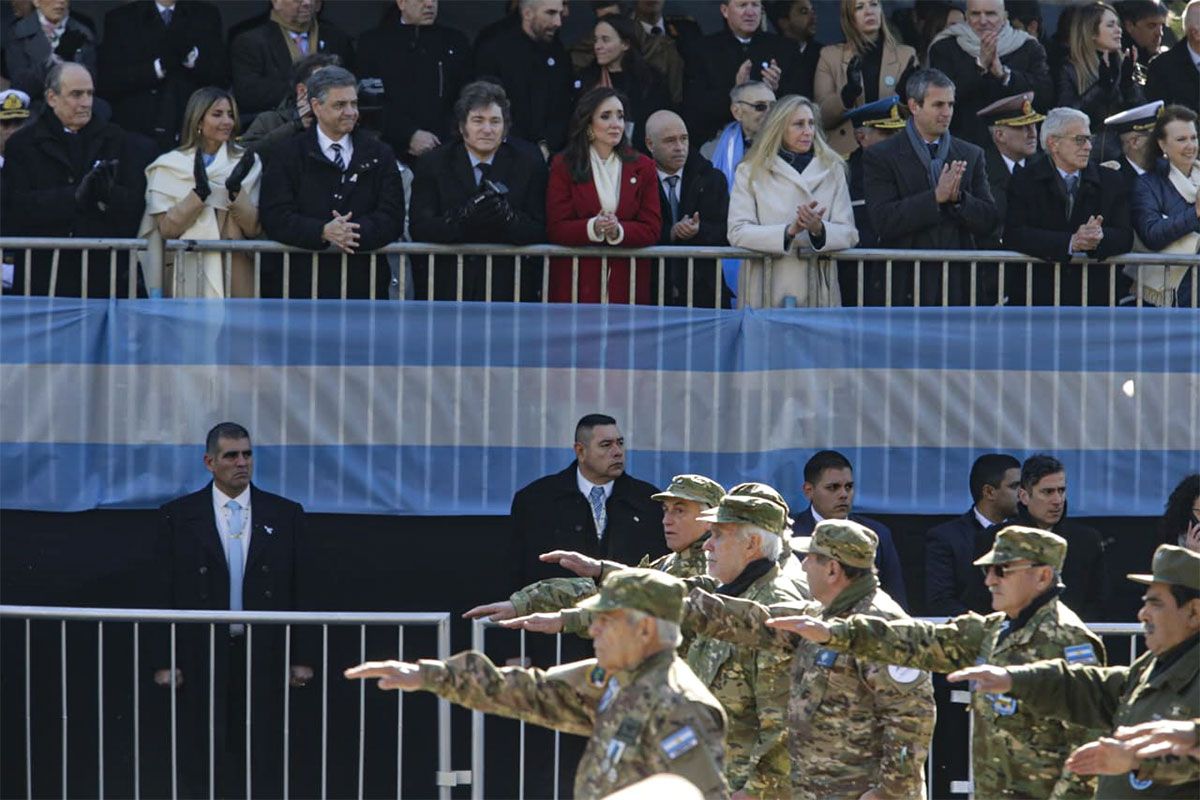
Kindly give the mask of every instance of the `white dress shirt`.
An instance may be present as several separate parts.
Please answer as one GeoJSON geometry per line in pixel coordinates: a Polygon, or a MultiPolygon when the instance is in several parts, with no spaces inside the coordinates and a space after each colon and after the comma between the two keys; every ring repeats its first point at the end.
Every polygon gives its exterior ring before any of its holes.
{"type": "Polygon", "coordinates": [[[331,162],[335,161],[335,155],[334,151],[330,146],[335,143],[341,145],[341,157],[348,170],[352,159],[353,151],[353,145],[352,136],[349,134],[344,135],[341,139],[337,140],[332,139],[325,134],[318,124],[317,129],[318,144],[321,151],[331,162]]]}
{"type": "Polygon", "coordinates": [[[577,485],[579,490],[590,503],[590,495],[593,488],[599,485],[604,491],[606,504],[612,494],[614,486],[614,481],[610,481],[604,484],[595,484],[591,482],[583,476],[581,471],[577,468],[577,485]]]}
{"type": "Polygon", "coordinates": [[[1025,167],[1025,159],[1021,159],[1020,161],[1015,161],[1002,153],[1001,155],[1004,163],[1008,172],[1012,174],[1016,166],[1025,167]]]}
{"type": "Polygon", "coordinates": [[[972,506],[972,511],[977,521],[985,530],[993,526],[995,523],[990,520],[980,512],[976,506],[972,506]]]}

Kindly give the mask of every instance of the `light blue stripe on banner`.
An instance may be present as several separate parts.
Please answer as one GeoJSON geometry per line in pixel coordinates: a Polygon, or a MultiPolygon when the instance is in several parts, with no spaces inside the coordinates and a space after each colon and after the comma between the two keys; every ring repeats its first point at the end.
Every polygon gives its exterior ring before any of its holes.
{"type": "MultiPolygon", "coordinates": [[[[312,512],[429,515],[507,515],[515,491],[540,476],[564,469],[573,459],[567,448],[511,448],[392,446],[255,446],[255,481],[261,488],[293,498],[312,512]]],[[[202,466],[202,446],[31,444],[0,443],[6,478],[0,507],[55,511],[79,511],[94,508],[149,508],[203,486],[209,476],[202,466]],[[28,475],[29,481],[10,480],[15,475],[28,475]]],[[[961,448],[841,448],[856,466],[856,510],[862,513],[959,514],[971,506],[966,477],[972,462],[984,450],[961,448]]],[[[1200,470],[1200,455],[1195,450],[1085,451],[1055,451],[1068,469],[1069,504],[1074,516],[1137,515],[1158,516],[1170,490],[1184,474],[1200,470]]],[[[778,450],[755,453],[630,452],[628,469],[632,475],[664,487],[675,473],[694,472],[711,475],[727,487],[746,480],[766,481],[782,491],[796,512],[804,508],[801,469],[812,450],[778,450]]],[[[1023,459],[1029,452],[1012,453],[1023,459]]]]}
{"type": "Polygon", "coordinates": [[[1200,372],[1200,318],[1193,309],[1070,308],[822,309],[722,312],[700,309],[548,304],[471,304],[232,300],[219,303],[198,300],[116,301],[6,297],[0,310],[1,364],[54,363],[286,365],[470,366],[735,372],[792,369],[888,368],[893,369],[973,369],[1085,372],[1200,372]]]}

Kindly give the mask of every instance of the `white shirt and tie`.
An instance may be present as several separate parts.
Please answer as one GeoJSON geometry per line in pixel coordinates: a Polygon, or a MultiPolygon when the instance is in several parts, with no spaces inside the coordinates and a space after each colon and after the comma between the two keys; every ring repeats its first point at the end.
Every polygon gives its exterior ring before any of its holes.
{"type": "Polygon", "coordinates": [[[987,530],[995,524],[978,510],[977,506],[973,506],[972,509],[974,515],[977,521],[984,530],[987,530]]]}
{"type": "MultiPolygon", "coordinates": [[[[229,610],[243,610],[243,578],[249,553],[252,528],[251,492],[249,486],[236,497],[230,497],[221,491],[214,482],[212,487],[214,516],[229,572],[230,585],[229,610]]],[[[230,625],[230,635],[241,635],[244,631],[244,624],[230,625]]]]}
{"type": "Polygon", "coordinates": [[[577,485],[579,490],[591,507],[593,519],[595,523],[598,539],[603,539],[607,523],[606,503],[612,494],[614,486],[613,480],[601,485],[590,482],[577,467],[577,485]]]}
{"type": "Polygon", "coordinates": [[[485,173],[490,171],[494,164],[494,160],[484,161],[478,158],[468,150],[468,155],[472,169],[472,172],[477,186],[481,184],[485,173]]]}
{"type": "Polygon", "coordinates": [[[673,224],[679,221],[679,212],[680,192],[682,184],[682,168],[674,173],[667,173],[660,168],[657,169],[658,178],[663,189],[664,195],[668,200],[668,207],[672,217],[671,222],[673,224]]]}
{"type": "Polygon", "coordinates": [[[1000,153],[1006,168],[1010,175],[1012,174],[1017,166],[1024,167],[1025,165],[1025,159],[1015,161],[1002,153],[1000,153]]]}
{"type": "Polygon", "coordinates": [[[335,140],[326,135],[321,128],[317,126],[318,145],[323,155],[336,165],[340,164],[341,170],[344,174],[351,162],[354,148],[351,134],[342,135],[341,139],[335,140]]]}

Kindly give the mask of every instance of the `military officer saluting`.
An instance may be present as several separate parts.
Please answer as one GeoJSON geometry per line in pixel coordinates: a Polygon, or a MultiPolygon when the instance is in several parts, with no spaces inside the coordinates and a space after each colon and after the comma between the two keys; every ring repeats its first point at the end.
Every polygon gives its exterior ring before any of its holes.
{"type": "MultiPolygon", "coordinates": [[[[974,681],[974,691],[1006,694],[1030,713],[1049,716],[1111,731],[1115,727],[1162,719],[1187,720],[1200,716],[1200,554],[1177,546],[1161,545],[1154,554],[1151,574],[1129,574],[1128,579],[1148,585],[1138,617],[1144,628],[1147,651],[1130,666],[1100,667],[1061,659],[1005,668],[991,664],[960,670],[947,677],[952,681],[974,681]]],[[[1195,798],[1200,795],[1200,784],[1191,765],[1152,760],[1136,768],[1110,757],[1119,747],[1107,747],[1102,743],[1073,754],[1068,767],[1086,774],[1100,774],[1096,798],[1195,798]]]]}
{"type": "Polygon", "coordinates": [[[417,664],[396,661],[368,662],[345,671],[351,679],[378,678],[380,689],[427,690],[470,709],[511,717],[590,738],[574,779],[576,798],[600,798],[652,775],[669,772],[691,781],[707,799],[729,796],[723,772],[725,716],[719,703],[675,653],[685,590],[683,582],[656,570],[632,568],[615,573],[603,582],[599,593],[579,603],[593,614],[592,631],[597,657],[547,670],[496,666],[483,654],[469,650],[445,661],[423,660],[417,664]]]}
{"type": "MultiPolygon", "coordinates": [[[[838,652],[847,652],[864,659],[944,672],[982,663],[1019,664],[1050,658],[1065,658],[1068,663],[1103,664],[1103,644],[1058,597],[1061,587],[1058,576],[1066,555],[1067,541],[1052,532],[1010,525],[997,533],[992,550],[973,563],[983,567],[995,614],[984,616],[969,612],[942,624],[906,619],[888,621],[856,614],[836,623],[805,617],[774,620],[770,623],[838,652]]],[[[974,695],[974,790],[977,796],[992,798],[1091,798],[1094,782],[1064,770],[1063,763],[1073,748],[1096,737],[1097,730],[1038,714],[1003,694],[974,695]]]]}

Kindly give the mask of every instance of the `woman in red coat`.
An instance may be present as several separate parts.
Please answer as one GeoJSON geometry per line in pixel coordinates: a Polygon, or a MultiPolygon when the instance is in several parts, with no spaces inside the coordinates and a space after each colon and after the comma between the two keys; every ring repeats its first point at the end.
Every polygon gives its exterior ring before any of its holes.
{"type": "MultiPolygon", "coordinates": [[[[581,96],[571,119],[567,147],[552,160],[547,195],[547,233],[551,243],[576,247],[644,247],[654,245],[659,239],[661,224],[657,175],[654,162],[631,147],[625,133],[624,97],[610,87],[598,87],[581,96]]],[[[606,294],[601,288],[602,258],[590,257],[578,259],[578,302],[599,303],[606,296],[609,303],[630,303],[630,258],[607,258],[608,277],[606,294]]],[[[574,298],[572,260],[568,258],[551,259],[549,286],[551,302],[571,302],[574,298]]],[[[651,263],[644,259],[637,262],[634,301],[649,304],[651,297],[651,263]]]]}

